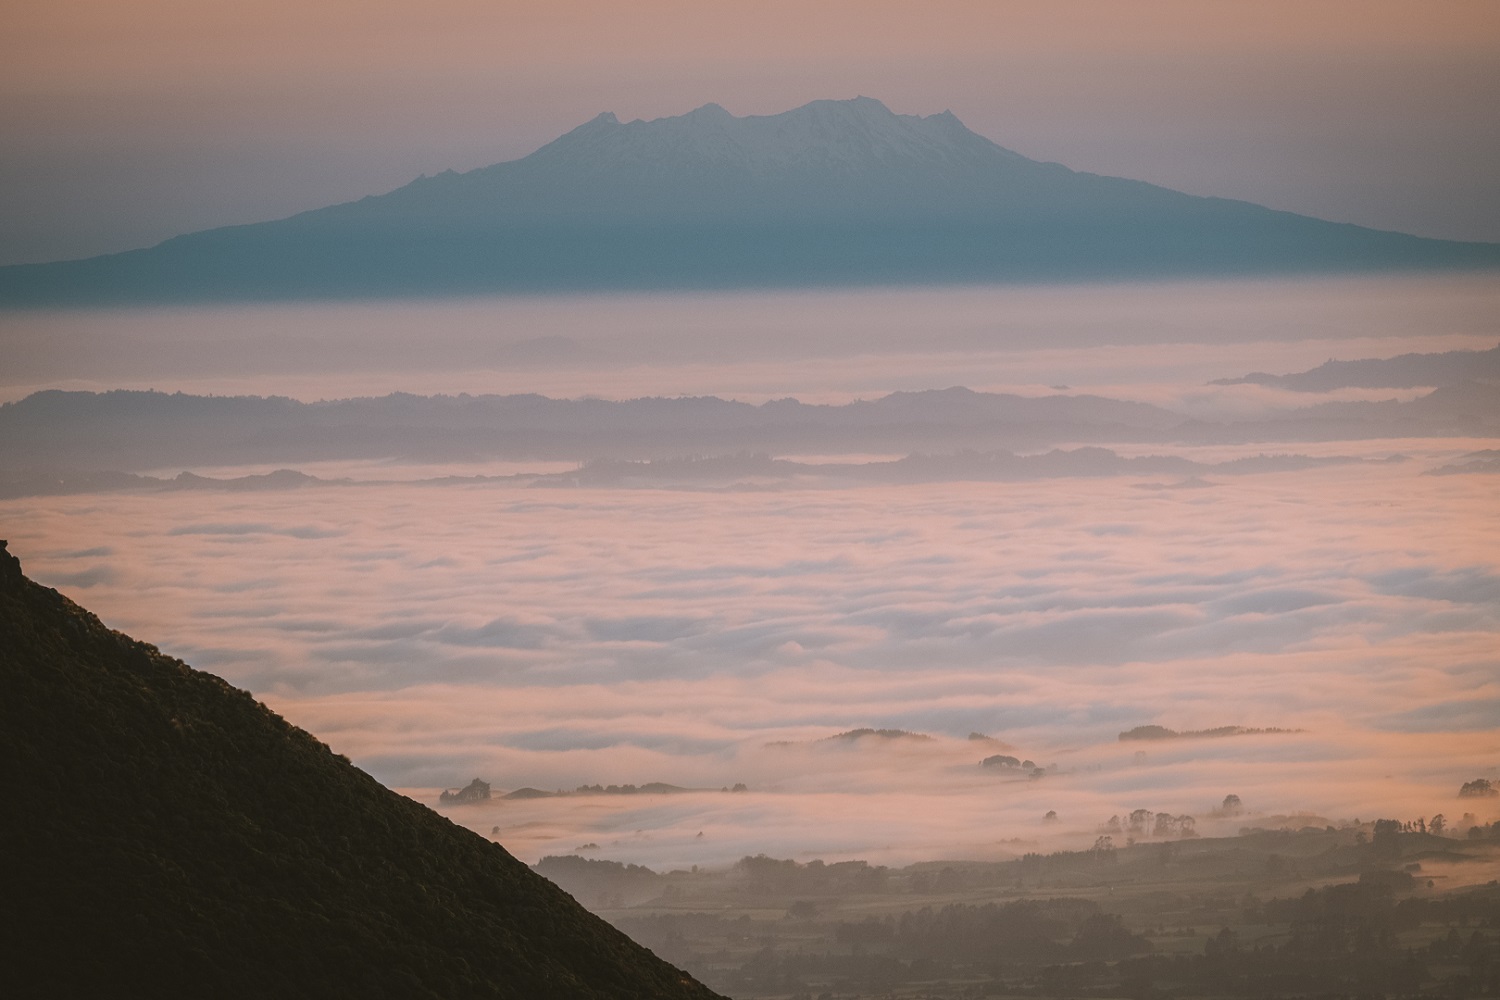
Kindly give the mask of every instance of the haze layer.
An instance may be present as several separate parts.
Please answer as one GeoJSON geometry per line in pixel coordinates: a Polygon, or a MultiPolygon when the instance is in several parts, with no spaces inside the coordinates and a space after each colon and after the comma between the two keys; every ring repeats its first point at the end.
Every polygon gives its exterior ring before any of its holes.
{"type": "MultiPolygon", "coordinates": [[[[1247,821],[1211,815],[1226,794],[1238,794],[1256,822],[1307,811],[1328,819],[1455,812],[1458,785],[1496,770],[1500,544],[1493,501],[1493,383],[1472,382],[1463,424],[1422,424],[1455,387],[1297,389],[1273,384],[1205,385],[1211,379],[1297,370],[1276,355],[1355,358],[1495,347],[1493,309],[1416,326],[1395,309],[1346,326],[1345,339],[1265,341],[1288,327],[1248,322],[1239,334],[1233,296],[1178,314],[1175,295],[1154,309],[1128,305],[1140,290],[1103,291],[1084,316],[1157,318],[1130,328],[1080,321],[1073,347],[988,340],[973,319],[1015,324],[1020,298],[929,312],[926,328],[873,344],[850,379],[917,379],[956,362],[917,340],[978,349],[998,381],[1011,361],[1031,396],[1077,394],[1045,386],[1080,373],[1208,424],[1281,414],[1268,432],[1240,443],[1113,442],[1115,453],[1193,461],[1198,472],[1039,473],[980,483],[950,470],[912,485],[744,472],[686,482],[645,477],[585,488],[539,477],[471,483],[390,483],[439,473],[504,471],[445,458],[427,466],[360,460],[310,471],[369,481],[258,490],[203,488],[7,499],[0,508],[6,533],[37,579],[78,595],[115,627],[162,638],[167,651],[249,688],[380,778],[426,800],[479,776],[501,791],[665,782],[700,792],[503,800],[452,815],[532,860],[593,842],[606,857],[665,865],[726,861],[750,852],[917,860],[1090,843],[1108,817],[1138,808],[1198,816],[1203,831],[1247,821]],[[1234,726],[1291,731],[1138,744],[1117,735],[1147,723],[1188,731],[1234,726]],[[1322,406],[1321,412],[1396,414],[1384,436],[1311,421],[1294,406],[1322,406]],[[920,731],[933,740],[816,741],[858,727],[920,731]],[[1032,770],[981,768],[995,754],[1033,762],[1032,770]],[[1303,456],[1226,466],[1262,454],[1303,456]]],[[[621,377],[661,387],[686,377],[742,384],[753,399],[783,395],[782,367],[760,367],[727,337],[683,338],[621,377]]],[[[1262,285],[1247,300],[1300,304],[1285,321],[1331,335],[1356,312],[1328,289],[1262,285]]],[[[820,316],[815,296],[789,311],[721,313],[795,338],[795,315],[820,316]]],[[[175,356],[145,352],[140,379],[171,390],[175,356]]],[[[889,454],[767,455],[859,466],[889,454]]],[[[282,377],[263,369],[238,382],[266,390],[282,377]]],[[[195,466],[214,475],[268,472],[268,468],[195,466]]],[[[858,354],[824,353],[825,371],[858,354]]]]}

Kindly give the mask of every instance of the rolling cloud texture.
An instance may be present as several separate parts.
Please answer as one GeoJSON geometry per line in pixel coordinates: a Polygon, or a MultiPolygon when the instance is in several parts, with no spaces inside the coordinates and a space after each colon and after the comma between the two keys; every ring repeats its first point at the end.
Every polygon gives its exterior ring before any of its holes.
{"type": "Polygon", "coordinates": [[[1271,814],[1311,809],[1346,818],[1403,803],[1438,812],[1458,779],[1493,760],[1500,699],[1495,657],[1500,566],[1488,475],[1428,477],[1407,465],[1365,464],[1224,479],[1176,490],[1138,477],[729,493],[472,485],[307,486],[293,491],[96,495],[7,501],[8,531],[42,580],[83,594],[118,627],[170,637],[167,651],[252,689],[390,785],[455,786],[478,774],[502,788],[658,781],[711,789],[746,781],[753,794],[622,801],[556,800],[470,815],[477,826],[524,827],[506,841],[522,855],[563,852],[585,841],[622,841],[610,856],[660,863],[720,859],[793,842],[814,815],[823,834],[796,850],[914,857],[941,848],[940,827],[951,819],[964,846],[986,850],[1055,808],[1081,831],[1126,807],[1200,813],[1229,791],[1271,814]],[[838,753],[766,749],[767,742],[811,739],[858,726],[905,728],[944,737],[931,751],[838,753]],[[1143,766],[1113,735],[1146,722],[1187,730],[1224,725],[1295,727],[1306,732],[1150,748],[1143,766]],[[968,731],[993,734],[1055,772],[1014,787],[980,774],[968,731]],[[879,825],[874,814],[927,817],[879,825]]]}
{"type": "MultiPolygon", "coordinates": [[[[76,595],[109,623],[249,689],[385,782],[427,801],[478,776],[501,791],[670,782],[688,793],[503,799],[448,812],[529,860],[597,843],[597,855],[659,866],[720,863],[750,853],[900,861],[1089,845],[1108,816],[1140,808],[1198,816],[1201,831],[1459,811],[1457,786],[1500,766],[1500,538],[1493,504],[1496,392],[1481,367],[1497,340],[1487,287],[1444,280],[1383,290],[1370,284],[888,294],[837,326],[846,297],[764,298],[743,314],[724,298],[633,304],[612,299],[546,310],[547,323],[597,331],[606,313],[623,328],[579,343],[638,359],[616,366],[624,392],[599,400],[404,395],[325,403],[273,400],[280,360],[193,369],[189,328],[202,322],[207,348],[234,346],[236,325],[313,323],[335,345],[362,311],[109,316],[99,343],[134,344],[139,388],[172,388],[230,372],[238,398],[139,393],[34,396],[0,410],[0,446],[32,485],[0,501],[0,525],[35,579],[76,595]],[[1314,371],[1325,358],[1393,358],[1373,367],[1399,387],[1209,385],[1255,372],[1314,371]],[[791,405],[775,358],[803,327],[811,381],[842,368],[852,380],[827,395],[791,405]],[[861,394],[849,387],[920,380],[970,364],[986,390],[861,394]],[[1295,732],[1121,744],[1117,734],[1148,723],[1188,732],[1232,726],[1295,732]],[[460,450],[392,449],[391,427],[425,427],[460,450]],[[932,741],[816,741],[859,727],[925,732],[932,741]],[[671,398],[688,377],[746,387],[715,400],[671,398]],[[1034,761],[1042,776],[978,766],[997,751],[1034,761]],[[1465,378],[1431,384],[1399,373],[1456,367],[1465,378]],[[1225,794],[1243,798],[1245,817],[1213,817],[1225,794]],[[771,343],[736,336],[740,321],[772,331],[771,343]],[[475,414],[472,437],[453,436],[453,413],[475,414]],[[146,479],[69,487],[69,475],[146,479]]],[[[605,370],[563,354],[465,377],[565,382],[605,370]]],[[[330,384],[369,385],[392,374],[400,336],[376,324],[367,367],[332,370],[330,384]]],[[[433,381],[453,376],[470,328],[458,322],[430,341],[433,381]]],[[[512,335],[547,329],[514,304],[467,308],[471,323],[505,317],[512,335]]],[[[392,314],[415,330],[457,315],[447,305],[392,314]]],[[[59,319],[36,317],[24,330],[40,344],[59,319]]]]}

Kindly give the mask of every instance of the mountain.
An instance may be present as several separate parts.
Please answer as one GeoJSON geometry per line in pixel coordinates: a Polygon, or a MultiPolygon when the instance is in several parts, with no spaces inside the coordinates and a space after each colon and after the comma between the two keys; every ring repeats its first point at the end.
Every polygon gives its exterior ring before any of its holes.
{"type": "Polygon", "coordinates": [[[146,249],[76,261],[0,268],[0,305],[424,296],[560,290],[1012,281],[1500,266],[1500,245],[1440,241],[1337,224],[1230,200],[1191,196],[1141,182],[1081,173],[1009,151],[970,131],[950,112],[922,117],[894,114],[878,101],[817,101],[779,115],[736,117],[713,103],[678,117],[624,123],[603,113],[526,157],[467,172],[420,178],[394,191],[269,222],[190,233],[146,249]]]}
{"type": "Polygon", "coordinates": [[[711,1000],[716,995],[605,924],[503,849],[380,785],[309,734],[288,724],[246,693],[115,631],[61,595],[28,580],[0,541],[0,787],[6,789],[0,839],[6,870],[0,914],[0,955],[7,995],[31,997],[388,997],[591,998],[711,1000]]]}

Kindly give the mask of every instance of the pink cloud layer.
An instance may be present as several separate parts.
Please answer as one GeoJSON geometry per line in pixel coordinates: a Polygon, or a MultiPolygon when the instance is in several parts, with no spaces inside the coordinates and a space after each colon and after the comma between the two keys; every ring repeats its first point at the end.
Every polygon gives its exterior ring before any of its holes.
{"type": "Polygon", "coordinates": [[[1259,814],[1315,813],[1328,819],[1461,811],[1453,796],[1462,780],[1500,774],[1500,529],[1488,476],[1427,477],[1403,463],[1238,477],[1198,491],[1142,491],[1132,478],[736,493],[412,485],[322,487],[263,494],[102,495],[4,501],[0,524],[33,578],[55,585],[117,627],[249,689],[388,783],[427,797],[479,775],[501,789],[658,781],[713,789],[745,781],[751,793],[512,800],[453,815],[531,858],[597,841],[608,856],[661,865],[705,863],[755,852],[890,859],[1001,854],[1025,843],[1080,844],[1111,814],[1140,807],[1199,815],[1232,792],[1259,814]],[[907,749],[766,748],[771,741],[808,741],[860,726],[918,730],[940,738],[907,749]],[[1301,729],[1303,733],[1143,744],[1116,742],[1116,733],[1148,722],[1185,730],[1231,725],[1301,729]],[[985,747],[962,738],[972,729],[998,737],[1050,771],[1038,780],[998,777],[977,767],[985,747]],[[1057,828],[1039,826],[1048,808],[1064,819],[1057,828]]]}

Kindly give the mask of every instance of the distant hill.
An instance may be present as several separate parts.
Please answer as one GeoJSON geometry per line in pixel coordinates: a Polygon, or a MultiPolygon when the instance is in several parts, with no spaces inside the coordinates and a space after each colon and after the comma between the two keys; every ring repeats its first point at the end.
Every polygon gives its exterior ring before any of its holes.
{"type": "Polygon", "coordinates": [[[931,735],[899,729],[878,729],[865,727],[846,731],[830,736],[808,741],[774,741],[765,745],[772,748],[840,746],[849,747],[928,743],[935,741],[931,735]]]}
{"type": "Polygon", "coordinates": [[[1050,281],[1174,276],[1500,267],[1500,245],[1434,240],[1318,220],[1237,201],[1192,196],[1138,181],[1082,173],[1026,158],[975,134],[949,112],[921,117],[894,114],[878,101],[816,101],[778,115],[736,117],[713,103],[677,117],[623,123],[603,113],[528,156],[468,172],[422,177],[397,190],[272,221],[187,234],[150,248],[82,260],[0,268],[0,306],[392,297],[579,290],[1050,281]]]}
{"type": "MultiPolygon", "coordinates": [[[[1172,455],[1123,456],[1107,448],[1085,447],[1029,455],[965,450],[942,456],[916,454],[896,460],[804,463],[751,454],[631,462],[605,459],[587,462],[574,470],[556,473],[514,473],[500,476],[454,475],[401,481],[411,485],[438,487],[499,483],[557,488],[767,489],[791,484],[868,485],[891,483],[1035,481],[1039,479],[1152,475],[1188,476],[1178,486],[1203,488],[1212,484],[1190,473],[1244,475],[1311,470],[1365,463],[1390,464],[1407,460],[1400,454],[1377,459],[1354,456],[1285,454],[1247,456],[1207,464],[1172,455]]],[[[322,479],[284,470],[265,475],[217,479],[182,473],[171,479],[107,471],[60,471],[45,469],[0,471],[0,499],[92,493],[172,493],[184,491],[297,489],[317,485],[351,489],[383,484],[382,480],[322,479]]],[[[1434,475],[1493,471],[1493,458],[1485,462],[1486,452],[1475,452],[1464,463],[1431,470],[1434,475]]],[[[659,783],[624,787],[628,792],[661,790],[659,783]]]]}
{"type": "Polygon", "coordinates": [[[1476,473],[1483,474],[1500,474],[1500,449],[1487,449],[1466,454],[1457,461],[1429,471],[1428,475],[1443,475],[1476,473]]]}
{"type": "MultiPolygon", "coordinates": [[[[757,405],[714,397],[564,400],[535,395],[419,396],[407,394],[307,403],[280,397],[206,396],[123,390],[100,393],[48,390],[0,406],[0,470],[45,469],[132,471],[170,466],[308,462],[322,459],[391,458],[444,461],[491,457],[538,459],[649,458],[758,449],[793,450],[906,450],[1003,443],[1013,446],[1054,439],[1079,440],[1118,435],[1122,429],[1163,430],[1185,422],[1183,417],[1150,405],[1081,394],[1031,397],[953,389],[893,393],[878,399],[833,406],[780,399],[757,405]]],[[[293,484],[291,472],[243,479],[235,488],[293,484]]],[[[173,483],[182,490],[205,485],[191,477],[173,483]]]]}
{"type": "MultiPolygon", "coordinates": [[[[705,788],[690,788],[662,782],[649,782],[638,786],[634,784],[612,785],[605,786],[598,784],[577,786],[573,791],[558,790],[548,791],[526,786],[512,791],[501,797],[508,800],[597,795],[663,795],[710,791],[705,788]]],[[[744,790],[744,785],[738,785],[737,790],[744,790]]]]}
{"type": "Polygon", "coordinates": [[[888,741],[907,741],[926,742],[934,740],[930,735],[899,729],[886,729],[861,728],[843,732],[817,741],[821,743],[857,743],[865,740],[888,741]]]}
{"type": "Polygon", "coordinates": [[[1269,454],[1206,464],[1168,455],[1124,455],[1089,443],[1219,444],[1442,436],[1494,437],[1500,430],[1500,392],[1488,381],[1452,383],[1413,400],[1328,401],[1255,419],[1200,421],[1151,405],[1084,394],[1028,396],[953,388],[891,394],[841,405],[807,404],[788,397],[756,405],[713,397],[566,400],[533,395],[386,396],[305,403],[281,397],[207,396],[127,390],[100,393],[46,390],[0,406],[0,497],[104,491],[279,490],[314,485],[319,479],[287,469],[218,480],[182,472],[169,479],[140,475],[144,471],[197,466],[286,465],[331,460],[383,460],[452,463],[491,460],[574,463],[576,468],[534,477],[538,484],[608,486],[634,482],[707,483],[761,478],[834,477],[854,482],[1029,479],[1061,476],[1238,474],[1346,463],[1355,459],[1269,454]],[[793,461],[776,455],[904,455],[859,463],[793,461]]]}
{"type": "Polygon", "coordinates": [[[1214,385],[1257,384],[1304,392],[1324,392],[1342,388],[1402,388],[1447,386],[1474,380],[1500,380],[1500,345],[1485,351],[1462,350],[1422,354],[1413,353],[1387,359],[1331,360],[1304,372],[1275,375],[1257,371],[1241,377],[1215,380],[1214,385]]]}
{"type": "Polygon", "coordinates": [[[1226,726],[1194,731],[1177,731],[1158,725],[1143,725],[1119,734],[1117,739],[1124,741],[1215,738],[1250,735],[1295,734],[1303,730],[1276,728],[1250,728],[1238,726],[1226,726]]]}
{"type": "Polygon", "coordinates": [[[5,995],[19,997],[111,997],[606,998],[708,1000],[716,995],[607,925],[501,848],[382,786],[307,733],[291,726],[244,692],[117,632],[54,591],[29,581],[0,541],[0,787],[5,788],[0,843],[6,870],[0,893],[0,966],[5,995]]]}
{"type": "Polygon", "coordinates": [[[767,742],[765,747],[775,749],[785,749],[797,747],[822,748],[847,748],[864,749],[889,746],[909,746],[935,742],[934,737],[922,733],[898,729],[879,729],[866,727],[841,732],[831,736],[805,741],[792,741],[786,740],[767,742]]]}

